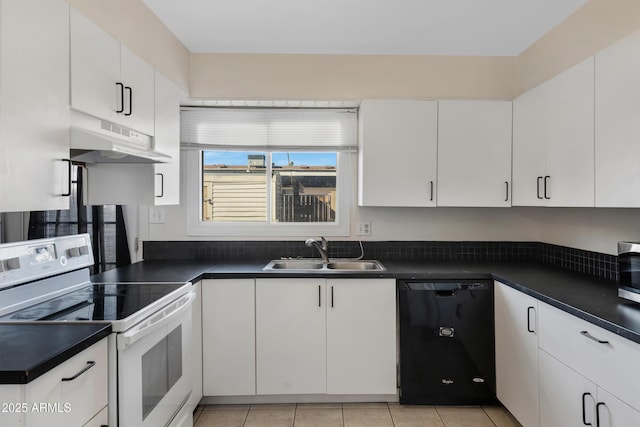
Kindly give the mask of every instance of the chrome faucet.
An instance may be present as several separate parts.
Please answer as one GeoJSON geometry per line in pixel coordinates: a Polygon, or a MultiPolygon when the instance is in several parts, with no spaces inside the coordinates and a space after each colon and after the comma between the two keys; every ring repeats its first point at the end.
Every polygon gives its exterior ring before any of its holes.
{"type": "Polygon", "coordinates": [[[329,259],[327,251],[328,249],[328,241],[323,237],[321,237],[321,243],[320,243],[314,239],[310,238],[305,241],[305,245],[309,247],[315,247],[320,254],[323,263],[328,263],[329,259]]]}

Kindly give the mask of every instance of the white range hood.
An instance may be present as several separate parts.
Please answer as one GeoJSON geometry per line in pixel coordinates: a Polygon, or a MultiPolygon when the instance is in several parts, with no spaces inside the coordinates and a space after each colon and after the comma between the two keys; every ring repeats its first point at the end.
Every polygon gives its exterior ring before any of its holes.
{"type": "Polygon", "coordinates": [[[131,163],[135,164],[148,163],[162,163],[171,161],[171,156],[153,150],[152,145],[153,140],[151,136],[139,133],[130,129],[108,121],[89,116],[73,111],[71,115],[70,142],[70,160],[91,164],[100,163],[131,163]]]}

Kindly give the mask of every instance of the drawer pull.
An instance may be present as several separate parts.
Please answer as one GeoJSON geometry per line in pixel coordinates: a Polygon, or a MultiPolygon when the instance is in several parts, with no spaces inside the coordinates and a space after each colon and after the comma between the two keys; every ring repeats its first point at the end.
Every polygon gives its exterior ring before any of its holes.
{"type": "Polygon", "coordinates": [[[609,341],[605,340],[601,340],[595,337],[585,330],[586,331],[581,331],[580,334],[598,343],[603,344],[609,344],[609,341]]]}
{"type": "Polygon", "coordinates": [[[72,377],[62,378],[61,382],[62,381],[72,381],[76,379],[97,364],[96,363],[95,361],[88,361],[86,366],[72,377]]]}

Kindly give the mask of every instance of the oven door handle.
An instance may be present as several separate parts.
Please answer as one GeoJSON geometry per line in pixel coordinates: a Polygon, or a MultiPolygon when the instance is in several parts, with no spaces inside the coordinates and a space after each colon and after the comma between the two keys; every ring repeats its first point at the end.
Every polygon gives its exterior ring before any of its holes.
{"type": "Polygon", "coordinates": [[[195,292],[189,292],[164,308],[159,312],[153,315],[147,320],[142,322],[125,332],[117,335],[117,350],[125,350],[133,344],[148,335],[163,327],[174,318],[180,316],[182,313],[191,308],[191,305],[196,296],[195,292]]]}

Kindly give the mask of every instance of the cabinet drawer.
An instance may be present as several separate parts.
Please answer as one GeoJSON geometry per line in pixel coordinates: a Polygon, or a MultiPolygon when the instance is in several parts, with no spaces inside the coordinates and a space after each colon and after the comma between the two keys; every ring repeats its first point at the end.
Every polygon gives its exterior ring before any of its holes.
{"type": "Polygon", "coordinates": [[[57,425],[80,426],[85,424],[107,405],[108,401],[107,389],[107,339],[105,338],[42,376],[28,385],[26,389],[26,401],[33,409],[28,412],[27,416],[28,426],[48,426],[57,425]]]}
{"type": "Polygon", "coordinates": [[[624,401],[636,409],[640,408],[640,382],[634,380],[640,376],[640,368],[636,362],[640,357],[640,345],[546,304],[539,303],[539,347],[610,393],[624,401]]]}

